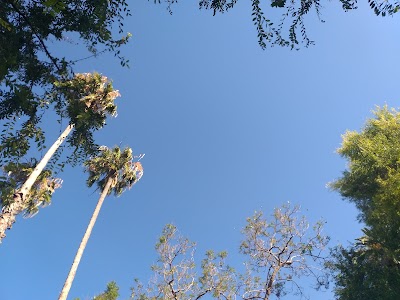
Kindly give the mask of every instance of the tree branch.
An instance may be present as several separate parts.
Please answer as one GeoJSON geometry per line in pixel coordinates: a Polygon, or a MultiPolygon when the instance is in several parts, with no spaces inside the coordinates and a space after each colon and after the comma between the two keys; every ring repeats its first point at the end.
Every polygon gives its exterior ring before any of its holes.
{"type": "Polygon", "coordinates": [[[12,0],[7,0],[7,1],[13,8],[25,21],[29,26],[33,33],[39,41],[44,51],[53,64],[57,69],[59,71],[61,71],[61,69],[58,65],[56,59],[51,55],[44,42],[40,36],[36,31],[33,26],[29,20],[19,9],[12,0]]]}

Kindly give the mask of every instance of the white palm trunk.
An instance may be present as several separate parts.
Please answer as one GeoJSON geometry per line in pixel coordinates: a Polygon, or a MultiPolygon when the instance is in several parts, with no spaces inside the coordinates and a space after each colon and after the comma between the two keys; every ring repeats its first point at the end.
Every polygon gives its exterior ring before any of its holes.
{"type": "Polygon", "coordinates": [[[1,212],[0,219],[0,244],[2,240],[6,235],[5,231],[10,228],[15,221],[17,215],[25,209],[25,205],[24,201],[29,194],[32,187],[35,182],[49,161],[56,151],[66,138],[72,130],[74,128],[74,124],[70,124],[59,137],[46,153],[42,159],[19,190],[14,194],[14,201],[10,205],[3,207],[1,212]]]}
{"type": "Polygon", "coordinates": [[[81,242],[70,270],[58,299],[59,300],[66,300],[74,279],[76,272],[89,238],[98,216],[103,203],[113,182],[113,178],[109,177],[103,190],[101,194],[97,204],[84,235],[81,242]]]}

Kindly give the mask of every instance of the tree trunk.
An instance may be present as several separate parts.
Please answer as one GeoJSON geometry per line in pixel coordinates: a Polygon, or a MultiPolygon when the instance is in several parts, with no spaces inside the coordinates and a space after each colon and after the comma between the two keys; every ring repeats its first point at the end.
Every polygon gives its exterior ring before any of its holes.
{"type": "Polygon", "coordinates": [[[104,200],[107,195],[112,183],[113,179],[112,177],[109,177],[105,186],[101,194],[95,209],[91,218],[89,224],[83,237],[77,252],[69,273],[67,277],[62,290],[59,296],[58,300],[66,300],[73,281],[80,261],[87,243],[90,236],[95,223],[104,200]]]}
{"type": "Polygon", "coordinates": [[[279,264],[278,266],[275,266],[273,272],[271,276],[268,280],[265,293],[264,300],[269,300],[270,295],[271,295],[273,290],[273,286],[275,281],[276,276],[280,269],[280,268],[279,264]]]}
{"type": "Polygon", "coordinates": [[[52,146],[51,146],[42,159],[19,190],[15,192],[13,199],[15,200],[11,204],[2,208],[0,218],[0,244],[2,240],[6,235],[5,231],[11,228],[13,223],[15,222],[16,216],[20,213],[25,209],[25,205],[24,201],[29,194],[32,187],[35,182],[52,156],[72,130],[74,125],[70,123],[64,131],[52,146]]]}

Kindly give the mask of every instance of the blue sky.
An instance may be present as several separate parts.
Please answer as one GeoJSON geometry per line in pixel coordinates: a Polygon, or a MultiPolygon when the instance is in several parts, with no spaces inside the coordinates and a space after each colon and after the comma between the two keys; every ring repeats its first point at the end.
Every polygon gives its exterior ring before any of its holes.
{"type": "MultiPolygon", "coordinates": [[[[264,51],[259,48],[249,4],[243,0],[228,14],[213,17],[211,12],[199,11],[195,3],[184,2],[176,4],[171,17],[163,6],[144,1],[136,1],[130,6],[134,15],[125,21],[126,30],[133,34],[132,42],[124,48],[124,54],[131,62],[131,69],[120,68],[117,60],[108,55],[77,64],[76,72],[98,71],[113,79],[114,85],[123,95],[118,101],[118,116],[96,135],[97,143],[105,145],[129,145],[137,154],[146,153],[143,163],[144,175],[140,182],[119,198],[109,197],[103,207],[78,270],[69,298],[87,299],[105,289],[107,282],[114,280],[120,285],[121,299],[127,299],[134,277],[146,282],[150,274],[149,267],[155,260],[154,244],[164,225],[172,222],[190,239],[198,243],[196,255],[199,262],[206,249],[227,250],[231,256],[230,265],[241,264],[237,252],[240,241],[240,230],[249,216],[256,210],[263,210],[267,215],[287,200],[299,205],[312,223],[321,218],[327,221],[325,232],[332,237],[332,246],[352,240],[361,234],[354,207],[326,188],[327,183],[340,176],[347,164],[335,152],[346,129],[359,130],[376,105],[398,106],[399,51],[398,18],[378,18],[362,3],[357,11],[344,14],[335,3],[327,3],[323,13],[326,23],[320,23],[314,15],[307,19],[309,34],[316,42],[316,46],[298,51],[275,47],[264,51]]],[[[86,175],[81,167],[67,169],[62,175],[63,187],[54,194],[52,205],[43,209],[32,219],[19,219],[0,247],[2,278],[0,282],[0,300],[54,299],[58,296],[99,194],[85,187],[86,175]]],[[[55,50],[69,52],[72,57],[81,58],[87,56],[80,47],[59,48],[55,50]]],[[[305,285],[306,291],[315,299],[334,299],[331,293],[316,294],[305,285]]],[[[49,123],[49,144],[57,132],[49,123]]]]}

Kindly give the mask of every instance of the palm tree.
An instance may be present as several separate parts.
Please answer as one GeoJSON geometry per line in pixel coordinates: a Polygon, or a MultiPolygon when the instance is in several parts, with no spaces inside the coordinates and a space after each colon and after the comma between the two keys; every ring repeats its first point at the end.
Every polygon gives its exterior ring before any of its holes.
{"type": "Polygon", "coordinates": [[[82,74],[76,74],[73,79],[63,82],[55,82],[53,94],[57,109],[61,115],[69,118],[70,122],[64,131],[50,148],[33,170],[19,189],[17,189],[13,196],[13,200],[7,205],[3,205],[0,216],[0,244],[5,235],[5,231],[11,228],[15,220],[17,215],[26,210],[30,195],[30,192],[38,177],[57,150],[70,133],[73,132],[69,140],[69,145],[75,148],[74,154],[80,149],[85,153],[92,153],[96,151],[92,136],[93,131],[104,126],[107,115],[116,116],[116,106],[113,101],[120,95],[118,91],[114,90],[111,83],[106,77],[96,73],[86,73],[82,74]]]}
{"type": "MultiPolygon", "coordinates": [[[[33,217],[38,211],[38,207],[50,204],[52,195],[56,189],[61,187],[62,181],[60,178],[53,178],[51,170],[45,169],[39,175],[31,188],[29,197],[25,201],[20,203],[21,207],[17,208],[24,213],[24,217],[33,217]]],[[[17,163],[11,162],[3,167],[3,171],[7,176],[0,176],[0,184],[1,204],[4,208],[2,212],[6,212],[6,209],[10,207],[14,202],[15,186],[21,186],[37,164],[36,160],[33,159],[23,163],[17,163]]],[[[0,217],[0,223],[4,221],[7,214],[3,213],[0,217]]],[[[5,236],[0,236],[0,240],[5,236]]]]}
{"type": "Polygon", "coordinates": [[[116,197],[122,194],[125,189],[129,188],[141,178],[143,174],[143,169],[139,161],[133,162],[132,150],[126,147],[122,152],[118,146],[111,149],[104,147],[101,151],[100,155],[85,162],[86,169],[89,173],[87,184],[90,188],[95,182],[102,191],[90,221],[79,247],[72,265],[61,292],[59,296],[59,300],[66,300],[77,270],[81,258],[97,218],[105,197],[113,192],[116,197]]]}

